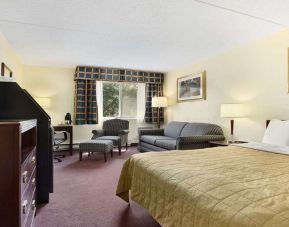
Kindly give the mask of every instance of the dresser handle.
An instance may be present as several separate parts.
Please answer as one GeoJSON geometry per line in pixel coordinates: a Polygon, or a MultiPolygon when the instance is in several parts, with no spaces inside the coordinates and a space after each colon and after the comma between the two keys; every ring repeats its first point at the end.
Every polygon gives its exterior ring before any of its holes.
{"type": "Polygon", "coordinates": [[[37,207],[36,206],[35,200],[33,200],[31,205],[31,209],[33,210],[37,207]]]}
{"type": "Polygon", "coordinates": [[[26,200],[24,200],[22,206],[22,211],[24,215],[26,212],[28,201],[26,200]]]}
{"type": "Polygon", "coordinates": [[[26,183],[27,179],[28,172],[26,171],[24,171],[22,175],[22,179],[23,183],[26,183]]]}
{"type": "Polygon", "coordinates": [[[36,163],[36,159],[34,155],[31,160],[31,161],[34,165],[36,163]]]}
{"type": "Polygon", "coordinates": [[[36,187],[34,186],[36,186],[36,181],[34,177],[32,180],[32,186],[36,187]]]}

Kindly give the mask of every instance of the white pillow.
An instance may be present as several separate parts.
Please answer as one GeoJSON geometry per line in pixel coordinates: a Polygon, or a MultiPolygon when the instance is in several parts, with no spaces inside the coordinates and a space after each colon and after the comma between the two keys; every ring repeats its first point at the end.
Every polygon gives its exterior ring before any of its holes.
{"type": "Polygon", "coordinates": [[[289,121],[283,121],[275,119],[273,120],[271,120],[266,130],[263,138],[262,141],[264,143],[276,145],[285,146],[289,146],[289,121]]]}

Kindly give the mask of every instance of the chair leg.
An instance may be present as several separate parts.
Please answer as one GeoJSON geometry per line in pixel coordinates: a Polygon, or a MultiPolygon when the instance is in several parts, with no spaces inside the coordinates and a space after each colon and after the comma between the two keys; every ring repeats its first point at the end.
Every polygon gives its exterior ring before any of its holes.
{"type": "Polygon", "coordinates": [[[111,149],[110,154],[111,152],[111,157],[113,157],[113,149],[111,149]]]}
{"type": "Polygon", "coordinates": [[[128,149],[128,143],[126,143],[126,152],[128,149]]]}
{"type": "Polygon", "coordinates": [[[104,161],[107,162],[107,159],[106,152],[104,152],[104,161]]]}
{"type": "Polygon", "coordinates": [[[82,152],[79,152],[79,161],[82,161],[82,152]]]}
{"type": "Polygon", "coordinates": [[[121,146],[120,144],[118,148],[119,150],[119,155],[121,155],[121,146]]]}

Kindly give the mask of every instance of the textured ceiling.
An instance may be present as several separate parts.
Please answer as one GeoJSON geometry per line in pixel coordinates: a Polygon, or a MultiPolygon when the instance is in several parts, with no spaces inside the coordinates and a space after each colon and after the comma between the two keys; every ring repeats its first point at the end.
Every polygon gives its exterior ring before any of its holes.
{"type": "Polygon", "coordinates": [[[268,0],[208,0],[202,1],[192,0],[74,0],[0,0],[0,30],[8,40],[24,64],[49,66],[72,67],[79,65],[93,65],[143,69],[149,70],[166,71],[179,66],[190,63],[198,59],[226,50],[235,46],[285,28],[289,23],[289,1],[279,0],[272,1],[268,0]]]}

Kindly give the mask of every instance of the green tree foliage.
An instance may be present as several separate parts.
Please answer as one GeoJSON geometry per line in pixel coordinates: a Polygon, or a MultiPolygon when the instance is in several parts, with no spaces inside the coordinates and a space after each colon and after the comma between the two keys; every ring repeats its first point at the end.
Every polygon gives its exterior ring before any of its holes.
{"type": "Polygon", "coordinates": [[[104,83],[103,86],[103,116],[106,117],[115,117],[119,115],[119,84],[115,83],[104,83]]]}
{"type": "Polygon", "coordinates": [[[133,111],[127,108],[132,108],[136,109],[136,106],[132,105],[131,106],[129,102],[134,102],[132,103],[136,105],[137,91],[137,84],[131,83],[103,83],[103,116],[106,117],[118,117],[119,115],[120,100],[122,101],[121,104],[122,116],[124,113],[124,116],[131,115],[135,115],[134,111],[133,111]],[[124,104],[126,103],[127,105],[124,104]]]}

